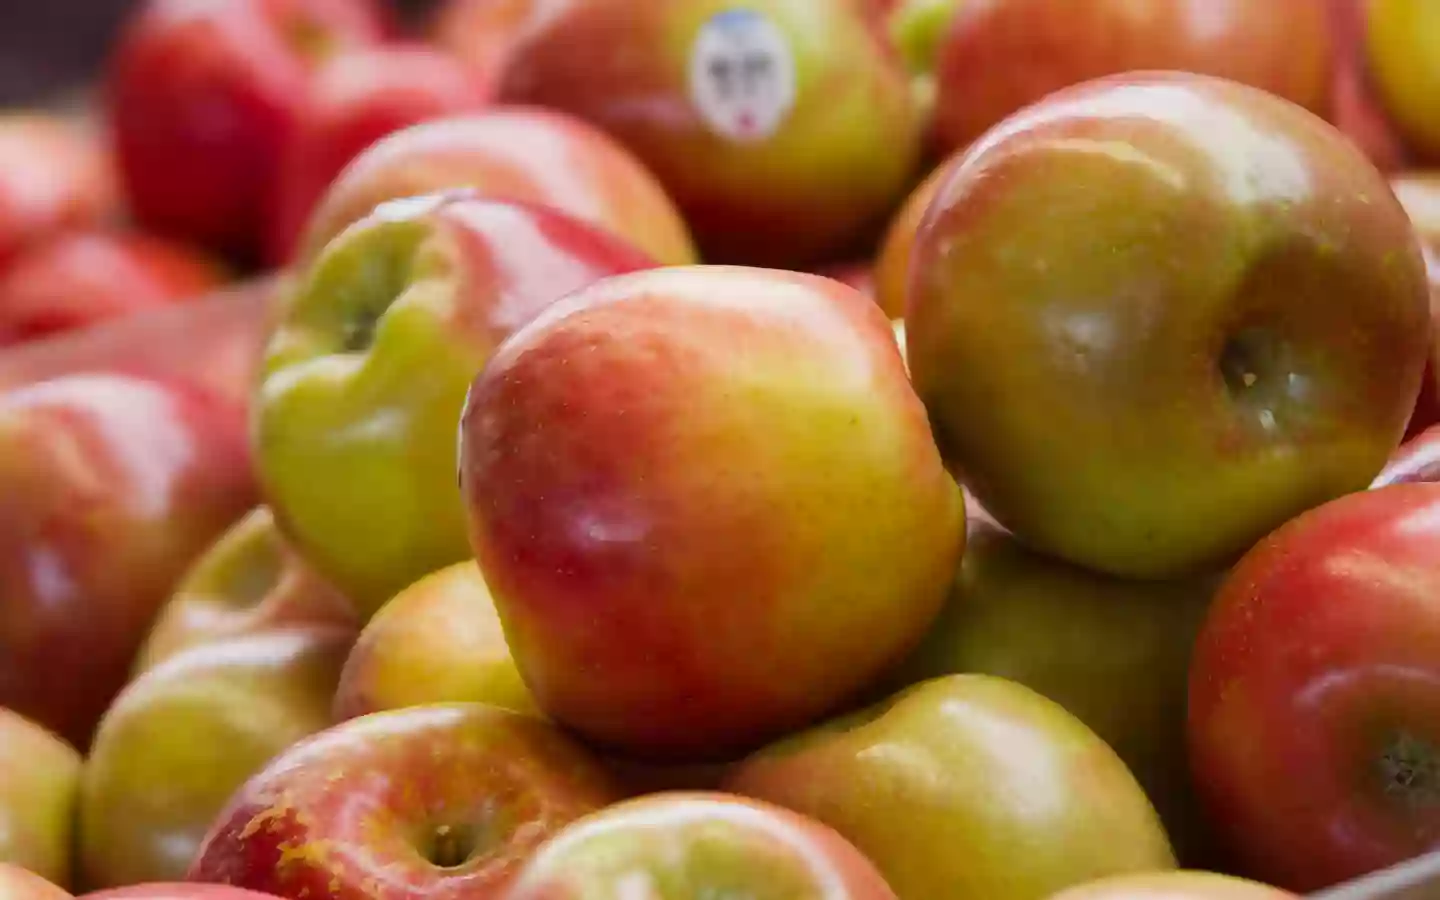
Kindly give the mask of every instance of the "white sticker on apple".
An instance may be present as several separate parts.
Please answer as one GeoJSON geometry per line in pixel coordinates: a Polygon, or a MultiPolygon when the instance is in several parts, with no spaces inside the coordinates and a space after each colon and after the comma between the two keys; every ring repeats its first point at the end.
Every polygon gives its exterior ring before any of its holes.
{"type": "Polygon", "coordinates": [[[765,15],[755,10],[740,8],[717,13],[702,26],[691,50],[689,80],[692,102],[708,126],[719,135],[738,142],[753,143],[767,139],[777,131],[794,107],[796,91],[795,63],[788,40],[782,31],[765,15]]]}

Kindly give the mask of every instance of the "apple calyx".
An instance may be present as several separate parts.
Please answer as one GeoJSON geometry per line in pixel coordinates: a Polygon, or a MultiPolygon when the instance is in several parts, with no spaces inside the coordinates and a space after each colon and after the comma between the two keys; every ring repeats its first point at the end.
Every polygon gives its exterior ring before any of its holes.
{"type": "Polygon", "coordinates": [[[1440,804],[1440,748],[1434,743],[1402,728],[1391,735],[1375,762],[1375,768],[1385,797],[1402,805],[1408,811],[1431,809],[1440,804]]]}

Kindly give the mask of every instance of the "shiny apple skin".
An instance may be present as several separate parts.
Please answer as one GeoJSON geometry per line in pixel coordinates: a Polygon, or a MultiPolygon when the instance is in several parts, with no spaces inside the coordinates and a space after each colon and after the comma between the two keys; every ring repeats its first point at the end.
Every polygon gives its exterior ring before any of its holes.
{"type": "Polygon", "coordinates": [[[1216,873],[1195,871],[1172,872],[1118,876],[1065,890],[1049,900],[1300,900],[1298,895],[1256,882],[1216,873]]]}
{"type": "Polygon", "coordinates": [[[5,886],[5,866],[18,866],[61,887],[69,887],[71,877],[73,825],[82,761],[78,752],[61,738],[36,723],[8,709],[0,708],[0,896],[23,900],[23,893],[10,894],[5,886]]]}
{"type": "Polygon", "coordinates": [[[4,896],[7,900],[72,900],[72,894],[41,876],[23,867],[0,860],[0,896],[4,896]]]}
{"type": "Polygon", "coordinates": [[[907,197],[888,224],[877,254],[874,269],[874,295],[881,308],[893,319],[902,319],[905,313],[912,252],[919,227],[951,165],[958,161],[958,156],[936,167],[907,197]]]}
{"type": "Polygon", "coordinates": [[[1408,484],[1352,494],[1305,513],[1259,543],[1232,571],[1210,612],[1193,656],[1189,702],[1189,746],[1195,780],[1215,824],[1231,841],[1243,873],[1298,892],[1317,890],[1440,847],[1440,808],[1430,802],[1437,787],[1432,775],[1440,722],[1440,611],[1434,602],[1440,572],[1434,547],[1440,538],[1440,485],[1408,484]]]}
{"type": "Polygon", "coordinates": [[[124,189],[135,217],[145,229],[189,240],[242,257],[254,257],[259,250],[284,146],[295,136],[310,78],[317,62],[340,47],[373,44],[385,37],[385,19],[376,0],[230,0],[211,4],[180,0],[149,0],[135,10],[118,36],[105,78],[107,111],[124,189]]]}
{"type": "Polygon", "coordinates": [[[922,122],[901,64],[855,5],[841,0],[680,0],[562,0],[558,3],[531,2],[507,51],[500,83],[501,101],[555,107],[589,120],[624,142],[657,174],[690,223],[706,262],[804,268],[848,249],[901,198],[920,156],[922,122]],[[712,125],[690,90],[693,51],[708,20],[740,7],[765,17],[787,46],[794,74],[793,100],[771,130],[733,137],[712,125]]]}
{"type": "Polygon", "coordinates": [[[1434,104],[1434,97],[1440,90],[1440,8],[1426,0],[1367,0],[1364,7],[1366,60],[1376,95],[1397,130],[1403,135],[1418,157],[1429,162],[1440,162],[1440,116],[1434,104]]]}
{"type": "Polygon", "coordinates": [[[527,864],[505,900],[607,900],[627,896],[664,897],[744,897],[750,900],[894,900],[895,896],[869,861],[846,840],[826,826],[778,806],[724,793],[667,792],[620,803],[572,823],[545,845],[527,864]]]}
{"type": "Polygon", "coordinates": [[[912,647],[941,607],[963,544],[963,500],[940,462],[922,407],[910,386],[888,321],[872,301],[832,279],[780,271],[698,265],[608,278],[547,310],[505,343],[473,384],[461,424],[460,474],[476,556],[489,584],[520,672],[543,712],[616,753],[668,762],[725,759],[833,710],[912,647]]]}
{"type": "Polygon", "coordinates": [[[191,871],[190,880],[237,885],[296,900],[315,897],[345,900],[497,900],[535,849],[570,822],[621,799],[619,790],[587,752],[555,727],[536,718],[481,704],[440,704],[372,714],[338,725],[285,751],[242,788],[216,822],[191,871]]]}
{"type": "Polygon", "coordinates": [[[1431,354],[1419,398],[1407,429],[1406,439],[1412,438],[1432,426],[1440,423],[1440,369],[1435,363],[1440,353],[1440,172],[1416,171],[1392,176],[1391,187],[1410,219],[1420,240],[1430,287],[1432,334],[1431,354]]]}
{"type": "Polygon", "coordinates": [[[355,158],[339,175],[311,215],[297,258],[309,261],[338,234],[384,201],[469,187],[486,197],[548,206],[620,235],[664,265],[694,263],[696,252],[686,224],[660,182],[629,150],[603,131],[579,119],[554,110],[507,106],[411,126],[384,138],[355,158]]]}
{"type": "Polygon", "coordinates": [[[470,382],[509,334],[557,299],[602,277],[652,267],[651,259],[612,234],[547,208],[452,195],[434,195],[385,205],[335,239],[304,275],[269,343],[256,408],[254,435],[260,477],[281,531],[316,570],[350,599],[364,622],[401,589],[437,569],[470,557],[463,506],[456,484],[456,429],[470,382]]]}
{"type": "Polygon", "coordinates": [[[1056,704],[1018,683],[985,675],[952,675],[915,685],[885,701],[778,742],[735,766],[721,789],[765,800],[817,819],[838,831],[875,863],[901,900],[1041,900],[1057,890],[1107,875],[1175,868],[1172,854],[1158,816],[1124,764],[1100,738],[1056,704]]]}
{"type": "Polygon", "coordinates": [[[296,742],[331,725],[330,702],[355,632],[343,627],[312,627],[277,630],[193,647],[163,661],[128,684],[101,720],[84,772],[79,813],[79,868],[83,884],[89,889],[182,880],[210,826],[237,789],[272,758],[296,742]]]}
{"type": "Polygon", "coordinates": [[[1394,484],[1440,482],[1440,426],[1433,426],[1405,443],[1395,453],[1382,471],[1371,484],[1371,488],[1385,487],[1394,484]]]}
{"type": "Polygon", "coordinates": [[[262,506],[251,511],[216,540],[186,571],[158,616],[136,658],[135,670],[138,674],[183,651],[199,645],[296,626],[313,625],[358,628],[351,602],[317,574],[280,534],[269,508],[262,506]]]}
{"type": "Polygon", "coordinates": [[[219,287],[228,279],[228,272],[218,261],[190,247],[137,231],[112,229],[71,232],[20,255],[0,278],[0,346],[38,339],[152,309],[194,300],[219,287]]]}
{"type": "Polygon", "coordinates": [[[539,714],[507,646],[495,603],[474,560],[455,564],[418,580],[391,599],[368,623],[347,660],[334,701],[335,717],[343,720],[378,711],[443,702],[481,702],[523,713],[539,714]]]}
{"type": "Polygon", "coordinates": [[[305,101],[296,135],[286,144],[280,161],[274,222],[268,236],[268,261],[278,267],[289,263],[314,209],[346,165],[378,140],[411,125],[483,108],[492,100],[493,85],[485,82],[457,59],[421,44],[393,44],[376,47],[360,47],[338,53],[326,61],[316,72],[305,101]]]}
{"type": "Polygon", "coordinates": [[[120,193],[115,166],[99,137],[79,122],[59,116],[35,112],[11,112],[0,114],[0,271],[9,265],[17,255],[68,230],[89,228],[108,224],[119,217],[120,193]]]}
{"type": "Polygon", "coordinates": [[[209,543],[256,502],[243,410],[214,396],[182,385],[115,374],[76,374],[7,390],[0,397],[0,538],[0,703],[43,723],[83,750],[101,713],[128,678],[130,666],[150,624],[180,574],[209,543]]]}
{"type": "Polygon", "coordinates": [[[1002,120],[1055,91],[1096,78],[1145,70],[1194,71],[1244,83],[1291,101],[1321,115],[1328,110],[1333,44],[1328,12],[1318,0],[1205,0],[1202,8],[1192,0],[991,0],[959,3],[941,43],[936,64],[936,130],[946,150],[964,147],[1002,120]]]}
{"type": "Polygon", "coordinates": [[[1276,526],[1305,509],[1369,484],[1398,444],[1413,411],[1429,346],[1429,303],[1424,262],[1411,225],[1384,178],[1334,129],[1296,106],[1248,87],[1198,75],[1138,72],[1065,90],[1011,119],[970,150],[942,184],[916,239],[906,320],[910,366],[948,462],[994,517],[1028,544],[1079,565],[1123,577],[1166,578],[1221,568],[1276,526]]]}
{"type": "Polygon", "coordinates": [[[1189,655],[1219,581],[1214,575],[1171,581],[1133,581],[1104,576],[1034,552],[998,527],[972,516],[965,555],[943,612],[890,683],[900,687],[951,674],[976,673],[1016,680],[1064,707],[1108,743],[1127,764],[1159,812],[1182,862],[1213,865],[1213,847],[1190,783],[1185,740],[1189,655]]]}

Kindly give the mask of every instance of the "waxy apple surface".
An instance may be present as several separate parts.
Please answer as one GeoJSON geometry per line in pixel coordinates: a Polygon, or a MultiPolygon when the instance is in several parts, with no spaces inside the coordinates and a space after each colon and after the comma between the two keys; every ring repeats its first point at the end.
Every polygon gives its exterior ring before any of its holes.
{"type": "Polygon", "coordinates": [[[877,865],[901,900],[1039,900],[1060,889],[1108,875],[1170,869],[1175,865],[1162,825],[1139,785],[1109,745],[1061,707],[1022,685],[989,675],[953,675],[917,684],[886,701],[785,739],[738,764],[722,784],[722,789],[776,803],[826,823],[848,839],[877,865]]]}
{"type": "Polygon", "coordinates": [[[1349,495],[1304,514],[1263,540],[1233,569],[1214,603],[1193,655],[1189,701],[1189,745],[1194,777],[1218,831],[1229,838],[1244,873],[1295,891],[1314,891],[1440,848],[1440,765],[1440,556],[1440,484],[1402,484],[1349,495]]]}
{"type": "Polygon", "coordinates": [[[620,235],[664,265],[695,262],[695,251],[687,226],[657,178],[624,145],[591,124],[554,110],[508,106],[411,126],[382,139],[355,158],[334,181],[308,222],[297,257],[303,262],[313,259],[334,237],[385,201],[465,188],[486,197],[545,205],[620,235]]]}
{"type": "Polygon", "coordinates": [[[311,564],[350,599],[364,620],[416,579],[470,556],[463,506],[456,484],[456,429],[470,384],[500,342],[546,306],[602,277],[652,266],[650,259],[608,232],[546,208],[451,195],[433,195],[387,203],[338,237],[303,275],[269,343],[257,402],[254,436],[260,477],[281,530],[311,564]]]}
{"type": "Polygon", "coordinates": [[[1382,471],[1371,484],[1372,489],[1394,484],[1414,482],[1440,482],[1440,426],[1434,426],[1409,440],[1398,449],[1382,471]]]}
{"type": "Polygon", "coordinates": [[[243,411],[221,398],[186,385],[113,374],[77,374],[9,389],[0,398],[0,531],[0,703],[37,720],[86,749],[95,723],[129,676],[132,661],[152,621],[181,574],[212,541],[256,502],[243,411]]]}
{"type": "Polygon", "coordinates": [[[81,757],[73,747],[37,723],[0,706],[0,895],[9,900],[24,900],[24,892],[10,893],[5,885],[5,866],[18,866],[62,887],[70,885],[73,841],[73,824],[81,771],[81,757]]]}
{"type": "Polygon", "coordinates": [[[534,851],[569,823],[622,798],[599,764],[555,727],[536,718],[481,704],[439,704],[369,715],[338,725],[285,751],[243,787],[217,821],[190,872],[191,880],[244,886],[294,900],[320,896],[336,900],[470,900],[499,897],[534,851]]]}
{"type": "Polygon", "coordinates": [[[1250,87],[1193,74],[1137,73],[1064,90],[1008,120],[969,150],[941,185],[916,238],[906,319],[910,367],[948,462],[990,512],[1029,545],[1089,568],[1126,577],[1167,577],[1221,568],[1293,514],[1370,483],[1397,445],[1414,408],[1429,347],[1429,295],[1423,258],[1408,218],[1382,175],[1340,133],[1302,109],[1250,87]]]}
{"type": "Polygon", "coordinates": [[[910,386],[890,323],[871,300],[832,279],[779,271],[699,265],[608,278],[548,309],[504,344],[472,386],[461,427],[460,474],[476,553],[524,680],[544,713],[618,753],[682,762],[724,759],[835,709],[911,648],[940,609],[963,544],[963,499],[937,453],[922,406],[910,386]]]}
{"type": "Polygon", "coordinates": [[[612,806],[570,824],[536,853],[517,879],[505,900],[608,900],[619,897],[743,897],[752,900],[894,900],[895,896],[870,861],[832,829],[789,810],[727,793],[658,793],[612,806]]]}
{"type": "Polygon", "coordinates": [[[85,766],[79,813],[79,866],[84,884],[91,889],[183,879],[207,830],[237,789],[282,750],[330,725],[330,706],[341,668],[355,634],[350,628],[312,627],[275,631],[192,647],[151,668],[126,686],[102,719],[85,766]]]}

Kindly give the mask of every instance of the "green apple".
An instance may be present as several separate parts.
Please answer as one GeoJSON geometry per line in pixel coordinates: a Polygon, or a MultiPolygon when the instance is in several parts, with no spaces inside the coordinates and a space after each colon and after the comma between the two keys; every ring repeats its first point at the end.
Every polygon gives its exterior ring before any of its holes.
{"type": "Polygon", "coordinates": [[[536,713],[536,707],[511,656],[493,600],[477,565],[471,561],[455,564],[423,578],[393,597],[366,625],[346,662],[335,698],[335,717],[346,719],[378,711],[443,702],[483,702],[520,712],[536,713]]]}
{"type": "Polygon", "coordinates": [[[952,675],[915,685],[885,701],[777,743],[737,765],[722,785],[723,789],[779,804],[828,824],[874,860],[901,900],[1044,900],[1055,891],[1104,876],[1175,868],[1172,852],[1159,817],[1125,764],[1103,740],[1060,706],[1018,683],[988,675],[952,675]]]}
{"type": "MultiPolygon", "coordinates": [[[[22,867],[64,888],[70,885],[74,814],[81,772],[81,757],[73,747],[58,736],[16,712],[0,707],[0,868],[7,864],[22,867]]],[[[0,877],[0,896],[9,896],[0,877]]]]}
{"type": "Polygon", "coordinates": [[[1126,577],[1162,578],[1220,569],[1268,532],[1307,508],[1370,484],[1397,445],[1414,408],[1430,344],[1428,283],[1417,237],[1386,179],[1339,131],[1292,103],[1235,82],[1185,73],[1131,73],[1061,91],[1015,115],[974,145],[943,180],[915,238],[905,316],[910,367],[949,465],[999,521],[1032,547],[1092,569],[1126,577]]]}
{"type": "Polygon", "coordinates": [[[349,602],[314,572],[281,536],[268,509],[260,506],[233,526],[192,565],[161,612],[137,658],[135,669],[138,674],[191,646],[269,630],[289,625],[314,624],[353,625],[354,613],[349,602]]]}
{"type": "Polygon", "coordinates": [[[312,626],[274,631],[198,645],[166,659],[130,683],[103,717],[83,773],[79,826],[80,871],[87,889],[181,880],[209,826],[238,787],[283,749],[330,724],[330,702],[354,632],[348,628],[312,626]]]}

